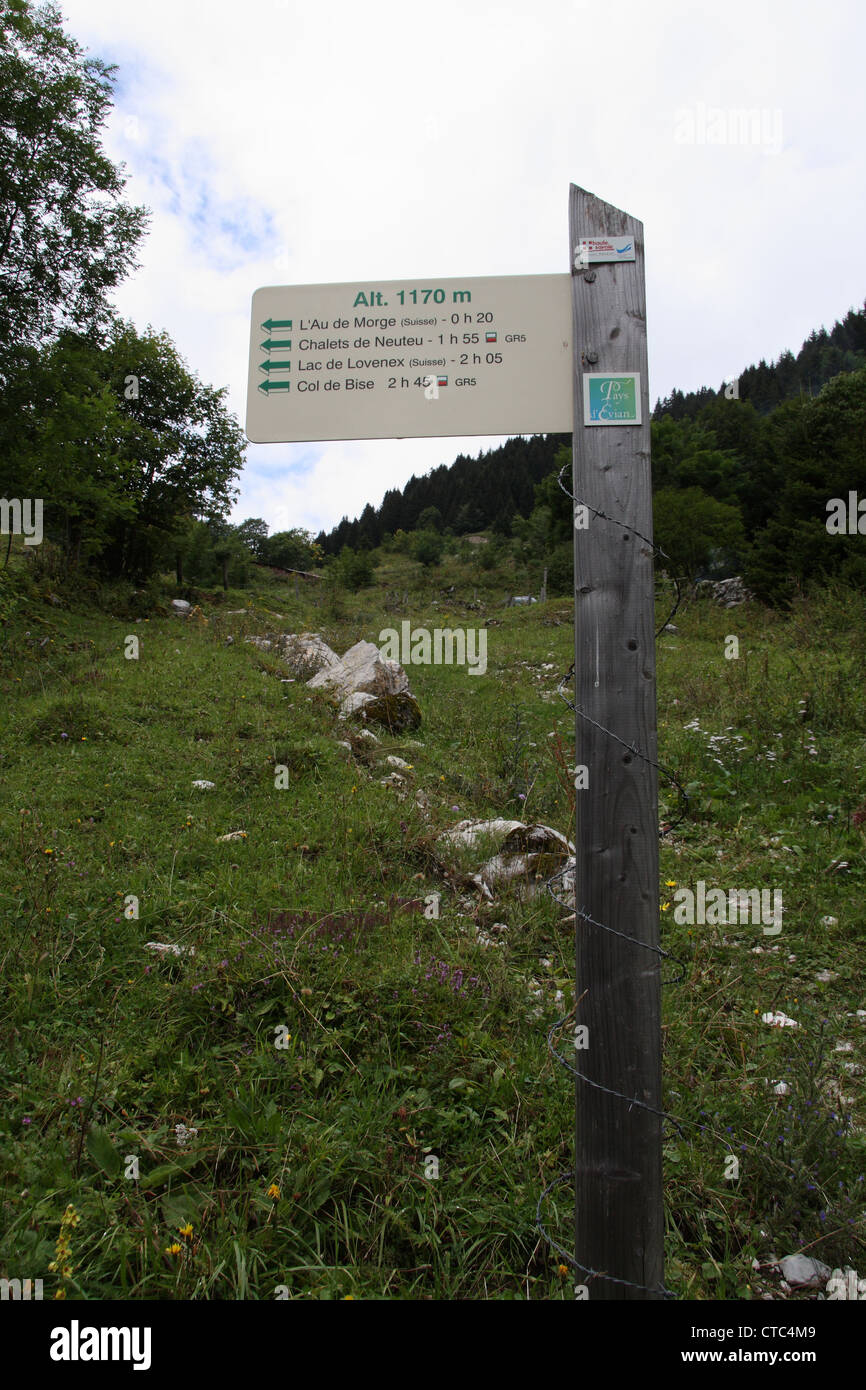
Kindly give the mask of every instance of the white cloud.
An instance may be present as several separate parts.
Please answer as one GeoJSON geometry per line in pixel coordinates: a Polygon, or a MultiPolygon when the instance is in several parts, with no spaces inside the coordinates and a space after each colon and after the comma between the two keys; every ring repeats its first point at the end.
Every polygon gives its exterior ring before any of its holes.
{"type": "MultiPolygon", "coordinates": [[[[615,6],[548,0],[535,4],[442,0],[435,6],[265,1],[241,8],[224,0],[155,0],[130,6],[113,0],[65,0],[66,28],[93,53],[120,66],[117,101],[106,143],[113,158],[127,161],[130,197],[154,210],[140,271],[117,292],[118,308],[142,327],[166,328],[203,380],[230,387],[229,405],[244,421],[250,298],[260,284],[439,276],[547,273],[568,270],[567,194],[576,181],[645,222],[651,397],[719,382],[755,360],[773,357],[863,301],[864,154],[851,133],[864,128],[863,11],[857,0],[838,0],[825,27],[807,0],[735,0],[722,6],[695,7],[693,0],[622,0],[615,6]],[[678,143],[677,113],[716,109],[780,113],[782,145],[678,143]]],[[[480,438],[250,447],[236,516],[264,515],[271,525],[329,526],[416,474],[492,443],[480,438]]]]}

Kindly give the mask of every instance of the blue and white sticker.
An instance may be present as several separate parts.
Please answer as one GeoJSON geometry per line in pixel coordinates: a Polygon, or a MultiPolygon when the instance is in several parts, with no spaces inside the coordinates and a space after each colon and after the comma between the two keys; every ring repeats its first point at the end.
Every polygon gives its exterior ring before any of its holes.
{"type": "Polygon", "coordinates": [[[582,269],[593,263],[604,262],[635,261],[634,238],[626,236],[583,238],[579,240],[575,248],[575,269],[582,269]]]}

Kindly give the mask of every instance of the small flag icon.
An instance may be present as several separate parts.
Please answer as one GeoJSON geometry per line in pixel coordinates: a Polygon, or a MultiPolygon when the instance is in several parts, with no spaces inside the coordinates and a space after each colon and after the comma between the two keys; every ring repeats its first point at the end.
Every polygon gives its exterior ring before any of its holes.
{"type": "Polygon", "coordinates": [[[485,336],[486,338],[486,343],[490,344],[492,343],[496,343],[498,337],[497,332],[493,331],[488,331],[485,336]]]}
{"type": "Polygon", "coordinates": [[[448,379],[447,375],[439,375],[437,379],[437,383],[438,387],[445,387],[448,383],[448,379]]]}

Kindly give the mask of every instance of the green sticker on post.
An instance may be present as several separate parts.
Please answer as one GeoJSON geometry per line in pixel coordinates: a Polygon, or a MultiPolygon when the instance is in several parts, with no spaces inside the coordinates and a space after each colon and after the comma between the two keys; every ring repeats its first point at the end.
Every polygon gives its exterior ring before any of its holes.
{"type": "Polygon", "coordinates": [[[641,425],[640,373],[613,374],[603,373],[583,373],[584,410],[584,425],[641,425]]]}

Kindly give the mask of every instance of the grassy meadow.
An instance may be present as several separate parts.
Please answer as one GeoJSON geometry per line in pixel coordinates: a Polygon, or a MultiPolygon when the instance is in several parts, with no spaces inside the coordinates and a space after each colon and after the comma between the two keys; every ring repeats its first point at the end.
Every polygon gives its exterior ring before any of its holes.
{"type": "MultiPolygon", "coordinates": [[[[356,594],[262,577],[246,590],[190,593],[202,616],[173,617],[169,578],[138,593],[33,579],[15,554],[0,586],[2,1072],[0,1276],[43,1279],[46,1299],[573,1299],[575,1279],[535,1229],[538,1195],[572,1161],[573,1089],[547,1052],[546,1029],[573,1006],[574,923],[548,895],[486,902],[465,883],[482,856],[445,854],[436,836],[463,818],[520,817],[573,834],[574,719],[555,692],[574,655],[571,599],[506,609],[507,592],[525,592],[514,576],[448,558],[433,570],[386,556],[372,586],[356,594]],[[407,618],[417,627],[489,625],[487,674],[433,665],[407,671],[424,716],[417,732],[365,741],[276,657],[242,639],[271,632],[318,631],[337,652],[407,618]],[[145,943],[176,944],[183,953],[158,956],[145,943]]],[[[842,590],[801,600],[785,615],[751,604],[725,612],[705,600],[685,603],[658,642],[659,754],[690,791],[689,817],[661,842],[662,944],[686,964],[686,980],[664,992],[665,1105],[682,1126],[665,1130],[666,1286],[681,1298],[744,1299],[779,1286],[757,1263],[798,1251],[864,1271],[866,874],[866,630],[861,596],[842,590]],[[756,926],[677,925],[672,895],[701,881],[723,887],[782,889],[783,932],[769,938],[756,926]],[[780,1010],[800,1026],[770,1027],[761,1014],[780,1010]],[[724,659],[727,635],[739,635],[740,657],[724,659]],[[739,1158],[739,1178],[726,1178],[727,1155],[739,1158]]],[[[566,1186],[544,1205],[548,1230],[568,1247],[573,1217],[566,1186]]],[[[662,784],[662,820],[675,812],[677,796],[662,784]]]]}

